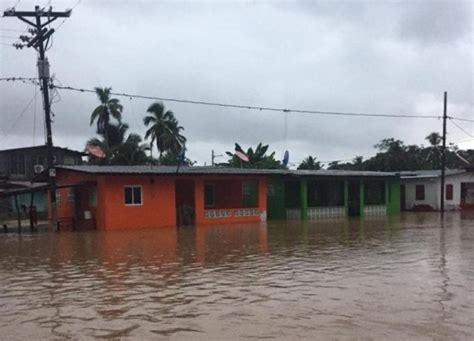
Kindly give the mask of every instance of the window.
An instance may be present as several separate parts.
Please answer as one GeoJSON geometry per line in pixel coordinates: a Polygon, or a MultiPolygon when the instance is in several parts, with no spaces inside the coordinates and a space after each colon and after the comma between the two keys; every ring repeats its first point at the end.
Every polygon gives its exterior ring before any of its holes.
{"type": "Polygon", "coordinates": [[[446,187],[446,200],[453,200],[453,185],[451,184],[447,184],[446,187]]]}
{"type": "Polygon", "coordinates": [[[372,181],[365,184],[364,185],[364,196],[365,204],[370,205],[378,205],[385,204],[385,182],[383,181],[372,181]]]}
{"type": "Polygon", "coordinates": [[[210,184],[205,184],[204,189],[204,203],[206,208],[208,207],[212,207],[215,205],[214,190],[214,185],[210,184]]]}
{"type": "Polygon", "coordinates": [[[142,205],[142,187],[140,186],[125,186],[124,189],[124,199],[125,205],[129,206],[134,205],[142,205]]]}
{"type": "Polygon", "coordinates": [[[416,192],[415,199],[421,201],[421,200],[425,200],[425,186],[423,185],[416,185],[416,192]]]}
{"type": "Polygon", "coordinates": [[[344,181],[317,181],[313,182],[308,182],[308,207],[319,207],[340,206],[344,205],[344,181]]]}

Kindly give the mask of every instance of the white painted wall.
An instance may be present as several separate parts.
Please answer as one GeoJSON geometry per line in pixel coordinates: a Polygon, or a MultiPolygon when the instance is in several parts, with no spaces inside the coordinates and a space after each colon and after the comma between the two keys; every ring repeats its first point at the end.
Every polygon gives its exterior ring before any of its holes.
{"type": "MultiPolygon", "coordinates": [[[[428,205],[437,210],[440,208],[440,200],[441,190],[440,185],[441,179],[439,178],[411,179],[401,179],[401,184],[405,184],[405,189],[406,209],[412,209],[417,205],[428,205]],[[425,185],[425,200],[416,200],[416,185],[425,185]]],[[[445,210],[455,210],[460,209],[461,199],[461,183],[474,183],[474,173],[468,172],[459,174],[446,176],[445,181],[445,185],[452,184],[453,186],[453,200],[444,200],[445,210]]],[[[446,195],[446,189],[445,191],[445,197],[446,195]]]]}

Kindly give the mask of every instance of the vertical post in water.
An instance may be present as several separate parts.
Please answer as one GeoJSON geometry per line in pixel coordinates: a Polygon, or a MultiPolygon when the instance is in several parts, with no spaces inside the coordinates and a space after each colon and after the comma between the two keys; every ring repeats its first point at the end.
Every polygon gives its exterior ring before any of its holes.
{"type": "Polygon", "coordinates": [[[447,93],[445,90],[444,95],[444,100],[443,123],[443,131],[442,148],[441,171],[441,195],[440,208],[441,214],[444,214],[444,206],[445,184],[445,172],[446,150],[446,132],[447,110],[447,93]]]}

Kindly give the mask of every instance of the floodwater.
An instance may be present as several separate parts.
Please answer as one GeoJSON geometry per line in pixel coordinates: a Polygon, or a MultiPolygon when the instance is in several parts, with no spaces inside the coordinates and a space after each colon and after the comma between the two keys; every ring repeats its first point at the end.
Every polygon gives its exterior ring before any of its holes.
{"type": "Polygon", "coordinates": [[[0,340],[124,339],[155,340],[312,339],[474,339],[474,217],[448,212],[442,221],[437,213],[405,214],[398,217],[318,223],[276,223],[175,229],[145,230],[129,232],[73,232],[0,235],[0,340]]]}

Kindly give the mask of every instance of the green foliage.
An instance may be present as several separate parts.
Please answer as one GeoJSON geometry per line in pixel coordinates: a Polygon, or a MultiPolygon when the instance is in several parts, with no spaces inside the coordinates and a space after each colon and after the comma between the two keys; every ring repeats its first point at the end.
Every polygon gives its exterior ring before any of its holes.
{"type": "Polygon", "coordinates": [[[246,168],[272,169],[285,168],[285,166],[279,161],[275,159],[275,151],[268,155],[267,156],[267,152],[269,148],[269,145],[264,145],[260,142],[255,149],[250,147],[245,152],[238,143],[235,143],[235,151],[239,151],[245,153],[249,158],[249,162],[244,162],[239,159],[234,153],[227,151],[226,154],[230,157],[227,163],[223,163],[219,165],[237,168],[241,167],[246,168]]]}
{"type": "MultiPolygon", "coordinates": [[[[150,114],[144,118],[144,123],[146,127],[149,127],[145,134],[145,139],[150,139],[152,146],[155,142],[159,155],[159,163],[161,164],[165,153],[176,155],[179,155],[186,141],[186,139],[181,133],[184,129],[175,117],[173,112],[169,110],[165,111],[165,106],[160,102],[155,102],[149,106],[147,112],[150,114]]],[[[167,162],[171,157],[167,157],[167,162]]]]}
{"type": "Polygon", "coordinates": [[[106,153],[106,158],[100,158],[90,155],[89,158],[89,163],[96,165],[104,165],[108,164],[113,165],[142,165],[148,163],[149,159],[146,153],[150,147],[146,144],[142,143],[142,138],[138,135],[132,133],[125,137],[129,125],[120,123],[119,125],[109,124],[107,128],[107,136],[109,136],[109,140],[107,144],[104,137],[100,138],[92,138],[87,141],[87,145],[92,145],[100,147],[106,153]]]}
{"type": "MultiPolygon", "coordinates": [[[[441,168],[441,160],[442,150],[440,144],[443,138],[435,132],[428,135],[426,139],[431,145],[427,147],[415,145],[405,145],[403,141],[392,138],[387,138],[382,140],[374,146],[379,151],[375,156],[364,161],[361,157],[356,157],[353,162],[343,163],[336,161],[329,163],[328,169],[353,170],[382,171],[390,172],[437,169],[441,168]]],[[[446,151],[446,167],[451,169],[462,168],[468,166],[457,155],[471,162],[474,158],[474,150],[468,150],[462,151],[458,150],[456,146],[450,146],[446,151]]]]}
{"type": "Polygon", "coordinates": [[[96,87],[95,90],[100,103],[94,110],[91,115],[90,120],[90,125],[92,126],[96,120],[97,124],[97,134],[104,136],[104,142],[107,146],[109,138],[108,135],[111,115],[118,123],[122,123],[121,122],[123,107],[120,103],[118,99],[110,98],[110,94],[112,89],[110,87],[102,88],[96,87]]]}
{"type": "Polygon", "coordinates": [[[309,156],[303,160],[297,168],[299,170],[318,170],[322,169],[322,165],[320,161],[316,161],[316,157],[310,156],[309,156]]]}

